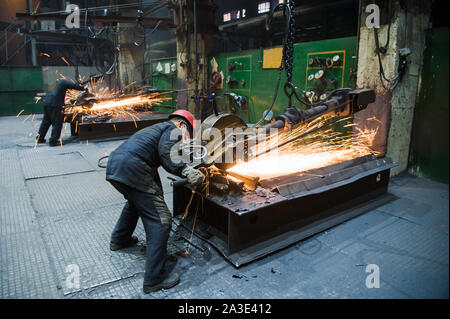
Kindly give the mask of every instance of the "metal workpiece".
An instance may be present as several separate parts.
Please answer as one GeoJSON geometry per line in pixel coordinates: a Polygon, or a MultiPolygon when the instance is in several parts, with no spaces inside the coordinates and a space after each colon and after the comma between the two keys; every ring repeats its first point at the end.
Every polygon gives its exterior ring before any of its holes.
{"type": "MultiPolygon", "coordinates": [[[[70,123],[71,135],[78,136],[81,140],[128,137],[143,128],[164,121],[168,120],[168,114],[161,112],[153,111],[153,104],[158,103],[167,99],[167,97],[160,97],[168,92],[145,86],[138,89],[121,90],[123,91],[112,94],[106,94],[99,92],[95,86],[90,87],[94,93],[87,91],[69,97],[64,108],[64,122],[70,123]]],[[[92,79],[101,80],[101,75],[91,76],[91,80],[83,82],[95,83],[92,79]]]]}
{"type": "Polygon", "coordinates": [[[168,120],[169,114],[163,113],[161,112],[150,111],[135,113],[133,116],[105,118],[98,117],[91,119],[87,116],[79,115],[74,117],[68,113],[65,120],[71,124],[72,135],[78,135],[80,140],[93,140],[111,138],[120,138],[129,136],[141,129],[168,120]]]}
{"type": "MultiPolygon", "coordinates": [[[[199,132],[200,136],[201,144],[207,148],[207,154],[201,163],[195,163],[199,165],[209,166],[215,164],[222,169],[227,169],[233,166],[235,161],[230,163],[224,159],[236,157],[236,150],[238,146],[243,147],[244,152],[244,156],[248,156],[248,143],[249,139],[248,135],[261,134],[268,134],[272,129],[279,130],[290,130],[309,123],[321,117],[326,118],[347,116],[364,109],[375,100],[375,94],[373,90],[367,89],[352,90],[348,88],[333,90],[327,97],[327,100],[315,104],[309,108],[303,110],[294,106],[286,108],[283,114],[275,118],[275,121],[260,127],[255,130],[252,127],[248,128],[246,123],[237,115],[229,113],[213,114],[206,118],[202,124],[199,132]],[[242,129],[238,133],[233,129],[242,129]]],[[[289,139],[285,144],[294,141],[289,139]]]]}
{"type": "MultiPolygon", "coordinates": [[[[240,193],[212,192],[207,196],[202,198],[197,193],[194,200],[200,202],[190,204],[188,217],[182,221],[188,227],[193,227],[196,234],[218,249],[234,266],[239,267],[319,232],[343,222],[392,199],[387,193],[390,169],[396,165],[388,158],[380,158],[370,155],[326,167],[264,180],[259,180],[257,188],[240,193]]],[[[193,189],[181,183],[174,183],[173,201],[174,205],[174,215],[184,214],[193,189]]]]}

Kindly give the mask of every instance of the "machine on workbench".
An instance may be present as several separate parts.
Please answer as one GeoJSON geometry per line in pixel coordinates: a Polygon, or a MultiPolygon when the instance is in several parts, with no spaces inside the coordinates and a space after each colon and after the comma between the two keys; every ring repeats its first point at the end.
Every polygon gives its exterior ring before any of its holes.
{"type": "MultiPolygon", "coordinates": [[[[246,128],[245,122],[234,114],[222,113],[217,116],[212,114],[201,126],[205,131],[215,127],[223,132],[222,138],[216,143],[210,140],[202,140],[203,146],[207,151],[196,165],[207,167],[207,185],[200,191],[186,185],[185,181],[177,181],[173,183],[174,215],[184,214],[192,217],[183,219],[183,224],[189,228],[195,227],[195,233],[216,247],[229,260],[237,267],[268,254],[365,212],[392,199],[387,193],[390,169],[396,165],[388,158],[378,158],[371,154],[304,171],[265,178],[243,175],[228,169],[236,163],[223,163],[226,151],[235,155],[239,136],[225,136],[225,129],[233,128],[246,128]],[[231,139],[235,143],[225,144],[226,139],[231,139]],[[195,199],[196,203],[192,203],[194,194],[198,194],[195,199]]],[[[293,107],[287,108],[285,113],[272,123],[254,130],[275,129],[282,132],[289,132],[296,128],[303,128],[319,117],[341,118],[365,108],[375,98],[373,90],[349,90],[340,91],[333,97],[317,106],[305,111],[293,107]]],[[[287,139],[282,142],[287,144],[301,137],[297,136],[291,140],[287,139]]],[[[245,144],[245,138],[240,141],[245,144]]]]}
{"type": "Polygon", "coordinates": [[[167,92],[144,86],[139,88],[134,92],[127,93],[121,92],[111,96],[99,97],[91,92],[83,92],[79,94],[66,105],[64,112],[64,121],[70,123],[71,135],[78,136],[80,140],[88,140],[123,137],[129,136],[141,129],[154,124],[168,120],[168,114],[151,110],[150,109],[153,100],[158,100],[159,96],[167,92]]]}
{"type": "MultiPolygon", "coordinates": [[[[293,82],[293,24],[290,14],[292,2],[280,4],[271,11],[269,22],[275,10],[283,10],[286,21],[286,36],[282,50],[280,72],[272,102],[259,121],[250,127],[237,114],[214,111],[202,124],[198,133],[199,139],[196,143],[201,154],[190,153],[195,165],[204,169],[207,179],[200,189],[189,187],[183,179],[173,182],[173,205],[174,215],[183,215],[182,224],[215,247],[236,267],[243,265],[345,221],[384,203],[392,198],[387,192],[390,170],[395,165],[390,158],[378,158],[375,154],[367,153],[337,160],[297,171],[266,176],[258,176],[237,172],[232,169],[241,161],[245,162],[271,151],[272,146],[264,149],[263,153],[255,153],[255,136],[264,136],[256,144],[267,143],[274,133],[283,136],[273,147],[278,148],[290,146],[311,135],[320,136],[320,130],[330,126],[364,109],[375,100],[374,90],[341,88],[336,81],[324,79],[324,72],[317,68],[328,67],[330,74],[339,74],[343,68],[343,57],[337,53],[329,57],[308,57],[307,79],[315,89],[299,94],[293,82]],[[286,70],[286,81],[283,89],[287,99],[287,106],[281,114],[265,125],[265,120],[275,103],[280,82],[282,70],[286,70]],[[301,102],[306,108],[295,107],[294,101],[301,102]],[[243,150],[244,158],[238,158],[238,150],[243,150]]],[[[240,61],[228,66],[229,71],[241,70],[241,76],[246,74],[245,62],[240,61]]],[[[249,84],[229,77],[226,85],[240,86],[249,84]]],[[[301,145],[290,148],[290,155],[303,152],[301,145]]]]}

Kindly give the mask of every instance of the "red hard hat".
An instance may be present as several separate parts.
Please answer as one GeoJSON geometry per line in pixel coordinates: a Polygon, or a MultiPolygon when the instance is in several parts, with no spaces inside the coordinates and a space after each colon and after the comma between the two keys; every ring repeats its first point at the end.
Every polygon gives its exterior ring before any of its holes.
{"type": "Polygon", "coordinates": [[[180,109],[176,110],[176,111],[169,115],[169,119],[171,119],[175,117],[180,117],[187,121],[189,127],[191,131],[191,136],[193,132],[193,130],[195,127],[195,118],[193,115],[193,114],[186,110],[180,109]]]}

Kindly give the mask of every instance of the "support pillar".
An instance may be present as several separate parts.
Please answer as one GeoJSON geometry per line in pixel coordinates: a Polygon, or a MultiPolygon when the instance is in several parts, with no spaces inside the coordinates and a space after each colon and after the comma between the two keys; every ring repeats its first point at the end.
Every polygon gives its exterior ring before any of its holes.
{"type": "Polygon", "coordinates": [[[200,119],[201,113],[201,103],[196,102],[192,97],[196,94],[200,94],[208,89],[207,66],[207,57],[212,48],[212,37],[216,27],[214,24],[214,7],[211,0],[179,0],[177,1],[172,1],[171,5],[174,15],[174,23],[176,26],[177,62],[178,86],[179,90],[177,98],[177,108],[189,110],[198,119],[200,119]],[[196,4],[196,12],[194,12],[194,4],[196,4]],[[197,46],[197,57],[195,52],[197,46]],[[193,18],[196,14],[196,19],[193,18]]]}
{"type": "MultiPolygon", "coordinates": [[[[355,122],[359,128],[373,129],[378,127],[378,132],[374,141],[374,149],[384,155],[391,157],[399,165],[391,170],[391,175],[395,175],[407,169],[409,151],[414,110],[420,83],[420,76],[422,64],[425,39],[425,31],[428,25],[430,7],[428,2],[416,0],[405,1],[397,0],[380,0],[375,2],[380,7],[380,18],[381,24],[378,30],[379,45],[383,47],[386,43],[389,26],[391,20],[389,45],[386,52],[380,55],[386,78],[393,79],[397,74],[397,69],[399,61],[399,50],[403,48],[410,48],[411,54],[407,57],[408,63],[405,75],[395,89],[391,90],[384,88],[380,80],[379,65],[375,42],[374,29],[366,26],[366,20],[368,13],[365,12],[366,6],[374,2],[371,0],[361,0],[361,11],[358,44],[357,87],[365,87],[374,89],[377,95],[376,101],[368,106],[367,109],[355,114],[355,122]],[[391,1],[390,20],[388,6],[391,1]]],[[[390,84],[386,82],[386,87],[390,84]]]]}
{"type": "Polygon", "coordinates": [[[123,88],[127,86],[132,86],[132,83],[136,83],[138,86],[142,84],[144,63],[143,58],[143,54],[145,47],[144,43],[139,46],[134,45],[135,38],[132,29],[136,24],[127,24],[119,23],[118,28],[122,27],[127,29],[119,33],[119,58],[118,56],[119,64],[119,71],[120,87],[123,88]]]}

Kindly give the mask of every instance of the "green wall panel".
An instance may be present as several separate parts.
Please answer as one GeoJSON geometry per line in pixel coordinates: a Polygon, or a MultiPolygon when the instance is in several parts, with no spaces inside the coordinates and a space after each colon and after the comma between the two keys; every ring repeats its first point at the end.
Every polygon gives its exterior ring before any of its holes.
{"type": "Polygon", "coordinates": [[[438,28],[427,31],[421,82],[422,84],[418,101],[415,111],[411,146],[409,162],[409,167],[415,174],[448,183],[449,179],[449,76],[448,72],[449,68],[448,51],[449,53],[449,28],[438,28]]]}
{"type": "MultiPolygon", "coordinates": [[[[249,50],[245,51],[219,54],[213,56],[218,64],[218,72],[222,71],[224,75],[223,88],[218,91],[218,104],[220,109],[229,111],[233,102],[223,94],[232,93],[245,97],[248,102],[248,108],[237,108],[236,113],[248,122],[256,122],[270,105],[272,100],[278,76],[278,69],[263,69],[263,50],[249,50]],[[229,63],[234,64],[234,68],[231,72],[228,68],[229,63]],[[238,81],[227,81],[228,79],[238,81]]],[[[351,75],[355,68],[355,61],[357,38],[352,37],[329,40],[295,44],[294,51],[293,84],[298,88],[298,92],[314,88],[318,82],[312,82],[307,80],[308,75],[316,73],[320,69],[316,64],[310,65],[309,58],[331,58],[335,55],[341,56],[341,62],[337,66],[325,71],[327,79],[336,78],[339,87],[354,87],[354,80],[351,75]]],[[[283,88],[286,77],[283,69],[277,100],[273,108],[275,116],[281,114],[288,104],[288,100],[284,93],[283,88]]],[[[297,107],[301,106],[298,102],[294,102],[297,107]]],[[[327,89],[333,89],[330,85],[327,89]]]]}
{"type": "Polygon", "coordinates": [[[0,92],[0,115],[17,115],[21,110],[25,110],[21,114],[43,113],[43,103],[34,103],[33,100],[36,95],[34,92],[22,92],[18,93],[16,92],[10,93],[0,92]]]}
{"type": "MultiPolygon", "coordinates": [[[[162,59],[155,60],[150,63],[145,64],[145,69],[146,73],[147,83],[158,89],[165,90],[177,90],[177,72],[170,69],[171,65],[177,63],[176,58],[166,58],[162,59]],[[163,71],[158,71],[158,65],[160,65],[163,71]]],[[[170,113],[176,108],[177,102],[177,91],[164,96],[169,97],[171,99],[162,102],[159,106],[155,106],[152,108],[156,111],[170,113]]]]}
{"type": "Polygon", "coordinates": [[[42,103],[34,103],[34,98],[38,92],[43,92],[43,84],[42,69],[41,67],[15,66],[7,66],[5,67],[0,67],[0,115],[15,115],[23,109],[24,110],[23,114],[42,113],[42,103]]]}

